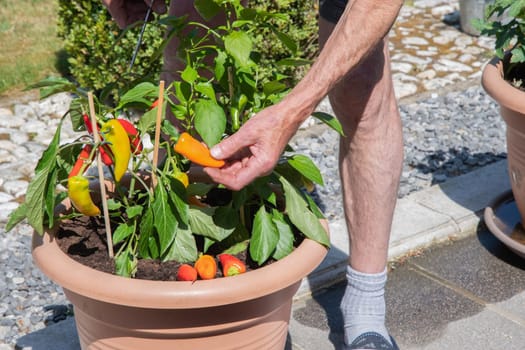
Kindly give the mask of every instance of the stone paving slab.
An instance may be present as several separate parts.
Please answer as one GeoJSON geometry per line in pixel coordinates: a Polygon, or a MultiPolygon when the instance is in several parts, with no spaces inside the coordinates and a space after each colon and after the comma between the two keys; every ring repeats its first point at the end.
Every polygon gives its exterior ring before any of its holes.
{"type": "MultiPolygon", "coordinates": [[[[392,265],[386,289],[387,325],[401,349],[482,349],[486,350],[523,349],[525,339],[525,260],[514,254],[494,237],[480,222],[475,233],[459,240],[454,240],[444,244],[434,245],[417,256],[410,257],[392,265]]],[[[338,307],[344,292],[344,283],[339,283],[295,303],[293,308],[288,349],[295,350],[342,349],[342,317],[338,307]]]]}
{"type": "MultiPolygon", "coordinates": [[[[507,160],[502,160],[467,174],[452,179],[442,184],[435,185],[427,189],[407,196],[399,200],[395,211],[390,243],[389,256],[390,260],[398,259],[413,252],[427,247],[438,242],[465,236],[474,232],[480,221],[480,213],[497,195],[510,189],[507,170],[507,160]]],[[[299,298],[327,285],[332,284],[343,279],[348,253],[348,240],[346,226],[343,220],[337,220],[329,224],[332,247],[324,261],[308,278],[304,280],[297,294],[299,298]]]]}

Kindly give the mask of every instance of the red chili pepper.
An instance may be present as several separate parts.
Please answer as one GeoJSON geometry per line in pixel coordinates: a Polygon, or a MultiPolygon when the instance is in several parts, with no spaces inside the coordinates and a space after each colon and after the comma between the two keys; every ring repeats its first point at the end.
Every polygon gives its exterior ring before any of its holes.
{"type": "MultiPolygon", "coordinates": [[[[99,148],[99,149],[101,156],[102,161],[106,166],[110,166],[113,165],[113,157],[111,152],[109,148],[105,145],[99,148]]],[[[87,130],[89,134],[93,134],[93,130],[91,121],[88,115],[87,114],[83,114],[83,119],[87,130]]],[[[97,123],[97,130],[100,130],[100,127],[97,123]]]]}
{"type": "Polygon", "coordinates": [[[217,264],[214,258],[210,255],[201,255],[195,263],[195,268],[200,278],[204,280],[211,279],[215,278],[217,270],[217,264]]]}
{"type": "Polygon", "coordinates": [[[237,275],[246,272],[246,267],[244,263],[236,257],[232,255],[228,254],[220,254],[219,259],[221,264],[224,277],[227,277],[237,275]]]}
{"type": "Polygon", "coordinates": [[[180,281],[192,281],[192,282],[197,280],[197,271],[193,266],[186,264],[182,264],[179,268],[178,272],[177,273],[177,280],[180,281]]]}
{"type": "Polygon", "coordinates": [[[123,119],[117,119],[126,131],[128,135],[130,141],[131,151],[134,154],[139,154],[142,150],[142,144],[139,136],[138,131],[132,123],[127,120],[123,119]]]}
{"type": "Polygon", "coordinates": [[[153,109],[158,106],[159,100],[160,99],[157,99],[151,104],[150,109],[150,110],[153,109]]]}
{"type": "Polygon", "coordinates": [[[93,160],[91,156],[92,146],[89,144],[85,144],[82,149],[68,177],[72,177],[78,175],[82,170],[82,174],[92,161],[93,160]]]}

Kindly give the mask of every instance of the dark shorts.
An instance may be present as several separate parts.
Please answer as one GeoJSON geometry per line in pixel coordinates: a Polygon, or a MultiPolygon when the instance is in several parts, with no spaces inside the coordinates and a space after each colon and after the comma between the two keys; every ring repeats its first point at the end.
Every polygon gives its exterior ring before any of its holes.
{"type": "Polygon", "coordinates": [[[335,24],[339,20],[343,13],[348,2],[348,0],[320,0],[320,16],[324,19],[335,24]]]}

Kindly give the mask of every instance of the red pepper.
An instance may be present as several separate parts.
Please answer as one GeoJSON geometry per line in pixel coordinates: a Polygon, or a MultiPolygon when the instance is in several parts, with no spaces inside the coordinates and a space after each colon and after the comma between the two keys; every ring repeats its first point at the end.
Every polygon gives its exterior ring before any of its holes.
{"type": "Polygon", "coordinates": [[[82,170],[82,174],[92,161],[93,160],[91,156],[92,146],[89,144],[85,144],[82,149],[68,177],[72,177],[78,175],[82,170]]]}
{"type": "Polygon", "coordinates": [[[134,154],[139,154],[142,150],[142,144],[140,138],[138,134],[138,131],[132,123],[127,120],[123,119],[117,119],[126,131],[128,135],[130,141],[131,151],[134,154]]]}
{"type": "Polygon", "coordinates": [[[237,275],[246,272],[246,267],[244,263],[236,257],[232,255],[228,254],[220,254],[219,259],[222,266],[223,276],[226,277],[237,275]]]}
{"type": "Polygon", "coordinates": [[[178,272],[177,273],[177,280],[180,281],[192,281],[192,282],[197,280],[197,271],[193,266],[186,264],[182,264],[179,268],[178,272]]]}
{"type": "Polygon", "coordinates": [[[151,104],[150,109],[150,110],[153,109],[158,106],[159,100],[160,99],[157,99],[151,104]]]}
{"type": "MultiPolygon", "coordinates": [[[[99,149],[101,156],[102,161],[106,166],[110,166],[113,165],[113,157],[111,152],[109,148],[105,145],[99,148],[99,149]]],[[[89,134],[93,134],[93,130],[91,121],[88,115],[87,114],[83,114],[83,118],[86,128],[89,133],[89,134]]],[[[100,130],[100,127],[97,123],[97,129],[100,130]]]]}

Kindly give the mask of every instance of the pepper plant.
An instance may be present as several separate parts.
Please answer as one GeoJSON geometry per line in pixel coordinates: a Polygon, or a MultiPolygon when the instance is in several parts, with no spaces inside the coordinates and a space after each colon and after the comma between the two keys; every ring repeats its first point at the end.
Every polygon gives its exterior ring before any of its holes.
{"type": "MultiPolygon", "coordinates": [[[[510,81],[514,79],[520,74],[517,70],[518,66],[523,66],[525,63],[525,0],[496,0],[486,5],[484,18],[480,19],[474,20],[473,24],[479,30],[482,35],[486,35],[495,38],[495,54],[501,59],[506,59],[505,78],[510,81]]],[[[523,75],[518,79],[523,80],[523,75]]],[[[521,68],[521,74],[523,74],[523,68],[521,68]]]]}
{"type": "MultiPolygon", "coordinates": [[[[116,104],[107,106],[98,95],[90,109],[87,91],[62,78],[51,78],[34,85],[40,89],[42,98],[58,92],[75,93],[69,111],[62,119],[51,142],[38,163],[24,202],[10,217],[8,230],[24,219],[40,234],[64,220],[80,216],[99,216],[101,205],[89,188],[96,159],[104,163],[108,180],[114,189],[107,202],[111,222],[116,274],[134,277],[138,259],[176,260],[182,264],[192,264],[211,249],[223,253],[236,254],[245,251],[256,264],[262,265],[270,259],[280,259],[290,254],[300,237],[306,237],[328,246],[329,240],[319,220],[324,216],[305,189],[323,182],[320,172],[309,158],[288,148],[271,174],[258,179],[240,191],[230,191],[221,186],[192,176],[202,166],[223,166],[209,155],[209,148],[235,132],[255,113],[281,100],[290,88],[283,82],[286,77],[278,73],[278,65],[297,65],[305,62],[294,56],[294,44],[285,33],[280,32],[270,23],[280,15],[243,7],[240,0],[201,0],[193,2],[205,21],[219,15],[227,19],[225,24],[215,27],[174,17],[162,17],[157,24],[167,26],[170,30],[165,42],[175,35],[180,39],[179,57],[185,64],[179,79],[168,85],[158,104],[159,86],[152,82],[140,81],[126,91],[122,91],[116,104]],[[253,35],[262,28],[270,29],[280,41],[290,49],[291,57],[271,67],[261,67],[253,43],[253,35]],[[155,153],[147,139],[154,140],[158,113],[162,113],[162,137],[158,145],[162,157],[157,165],[153,158],[155,153]],[[61,143],[61,127],[65,118],[71,119],[74,130],[79,132],[79,137],[71,143],[61,143]],[[72,203],[73,210],[57,217],[54,208],[68,197],[72,203]],[[258,72],[261,68],[272,69],[271,79],[260,79],[258,72]],[[164,116],[169,110],[177,121],[173,123],[164,116]],[[90,117],[95,110],[96,124],[90,117]]],[[[322,113],[313,115],[341,133],[341,127],[332,116],[322,113]]]]}

